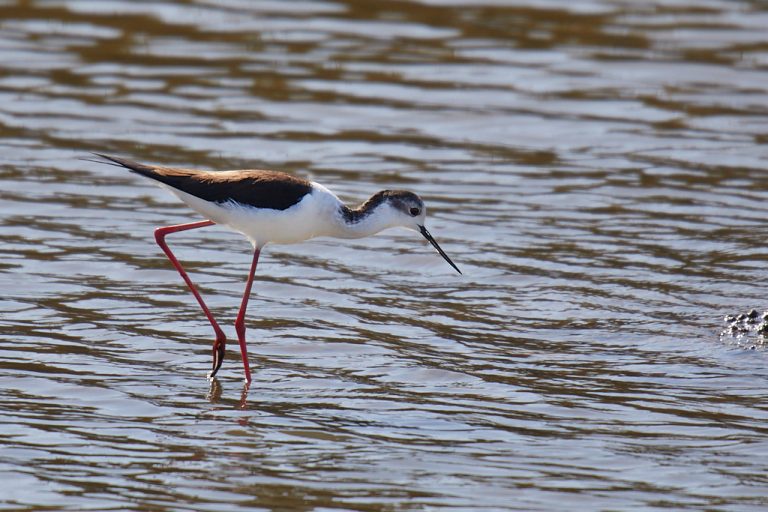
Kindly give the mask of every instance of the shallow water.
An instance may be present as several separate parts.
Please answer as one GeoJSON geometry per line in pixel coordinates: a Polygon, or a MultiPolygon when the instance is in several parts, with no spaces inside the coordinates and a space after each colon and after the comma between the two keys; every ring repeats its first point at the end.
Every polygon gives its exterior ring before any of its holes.
{"type": "MultiPolygon", "coordinates": [[[[0,2],[0,431],[0,510],[562,510],[765,510],[768,505],[768,358],[760,343],[719,337],[723,315],[765,308],[768,127],[768,10],[762,2],[472,2],[262,2],[197,0],[169,2],[0,2]],[[211,328],[152,238],[153,228],[197,219],[168,193],[127,172],[78,160],[91,150],[117,154],[152,163],[216,169],[274,167],[320,181],[354,204],[381,188],[407,188],[421,193],[430,208],[429,228],[465,274],[459,277],[417,234],[394,230],[369,239],[268,247],[262,256],[248,317],[253,384],[244,392],[237,345],[233,341],[218,381],[208,384],[211,328]]],[[[173,236],[171,242],[230,336],[251,253],[247,241],[218,227],[173,236]]]]}

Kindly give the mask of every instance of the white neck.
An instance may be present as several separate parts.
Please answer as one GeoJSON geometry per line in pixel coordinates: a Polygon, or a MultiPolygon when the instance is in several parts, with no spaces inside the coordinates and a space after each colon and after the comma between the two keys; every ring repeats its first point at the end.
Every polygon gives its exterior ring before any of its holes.
{"type": "Polygon", "coordinates": [[[330,224],[324,223],[315,232],[315,236],[328,236],[347,239],[355,239],[370,236],[390,227],[402,226],[402,216],[388,203],[381,201],[377,194],[358,207],[353,209],[348,207],[334,194],[322,185],[312,182],[318,204],[324,212],[318,215],[334,218],[334,222],[330,224]]]}
{"type": "Polygon", "coordinates": [[[367,237],[389,228],[402,225],[398,216],[394,210],[388,204],[383,204],[368,213],[363,215],[355,215],[354,209],[351,217],[339,214],[338,232],[334,235],[340,238],[354,239],[367,237]]]}

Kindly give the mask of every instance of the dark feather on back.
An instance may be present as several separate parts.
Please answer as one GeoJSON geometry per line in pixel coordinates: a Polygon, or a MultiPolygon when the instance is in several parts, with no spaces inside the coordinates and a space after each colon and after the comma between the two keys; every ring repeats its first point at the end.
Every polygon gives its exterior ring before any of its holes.
{"type": "Polygon", "coordinates": [[[256,170],[209,172],[186,169],[151,166],[112,156],[96,154],[100,157],[123,166],[131,171],[202,199],[220,204],[232,201],[241,204],[259,208],[282,210],[289,208],[297,203],[312,190],[310,181],[276,171],[256,170]]]}

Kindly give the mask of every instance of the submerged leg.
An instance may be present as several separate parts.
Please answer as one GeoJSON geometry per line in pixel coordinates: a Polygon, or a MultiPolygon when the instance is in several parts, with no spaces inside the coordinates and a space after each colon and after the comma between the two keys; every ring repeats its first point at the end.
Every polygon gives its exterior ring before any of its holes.
{"type": "Polygon", "coordinates": [[[158,244],[181,276],[189,288],[199,304],[210,323],[215,333],[216,338],[213,344],[213,357],[212,370],[209,374],[209,378],[215,376],[222,363],[226,344],[226,337],[183,267],[165,242],[165,236],[172,233],[213,225],[216,224],[212,221],[206,220],[191,223],[157,228],[155,231],[155,238],[158,244]]]}
{"type": "Polygon", "coordinates": [[[251,375],[249,367],[245,335],[246,330],[244,321],[248,302],[257,265],[260,252],[260,248],[255,248],[252,262],[241,304],[237,318],[235,322],[235,326],[240,346],[246,381],[247,383],[251,383],[251,375]]]}

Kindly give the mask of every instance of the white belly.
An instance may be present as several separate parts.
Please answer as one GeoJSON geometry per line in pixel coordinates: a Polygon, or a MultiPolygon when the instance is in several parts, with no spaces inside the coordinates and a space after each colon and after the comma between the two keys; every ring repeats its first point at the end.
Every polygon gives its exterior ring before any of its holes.
{"type": "Polygon", "coordinates": [[[339,202],[336,197],[321,190],[314,190],[296,204],[285,210],[279,210],[256,208],[232,202],[219,204],[210,202],[170,187],[164,187],[170,190],[185,203],[206,218],[218,224],[225,225],[236,231],[243,233],[256,247],[262,247],[268,243],[283,244],[295,243],[319,236],[332,235],[336,233],[339,202]]]}

